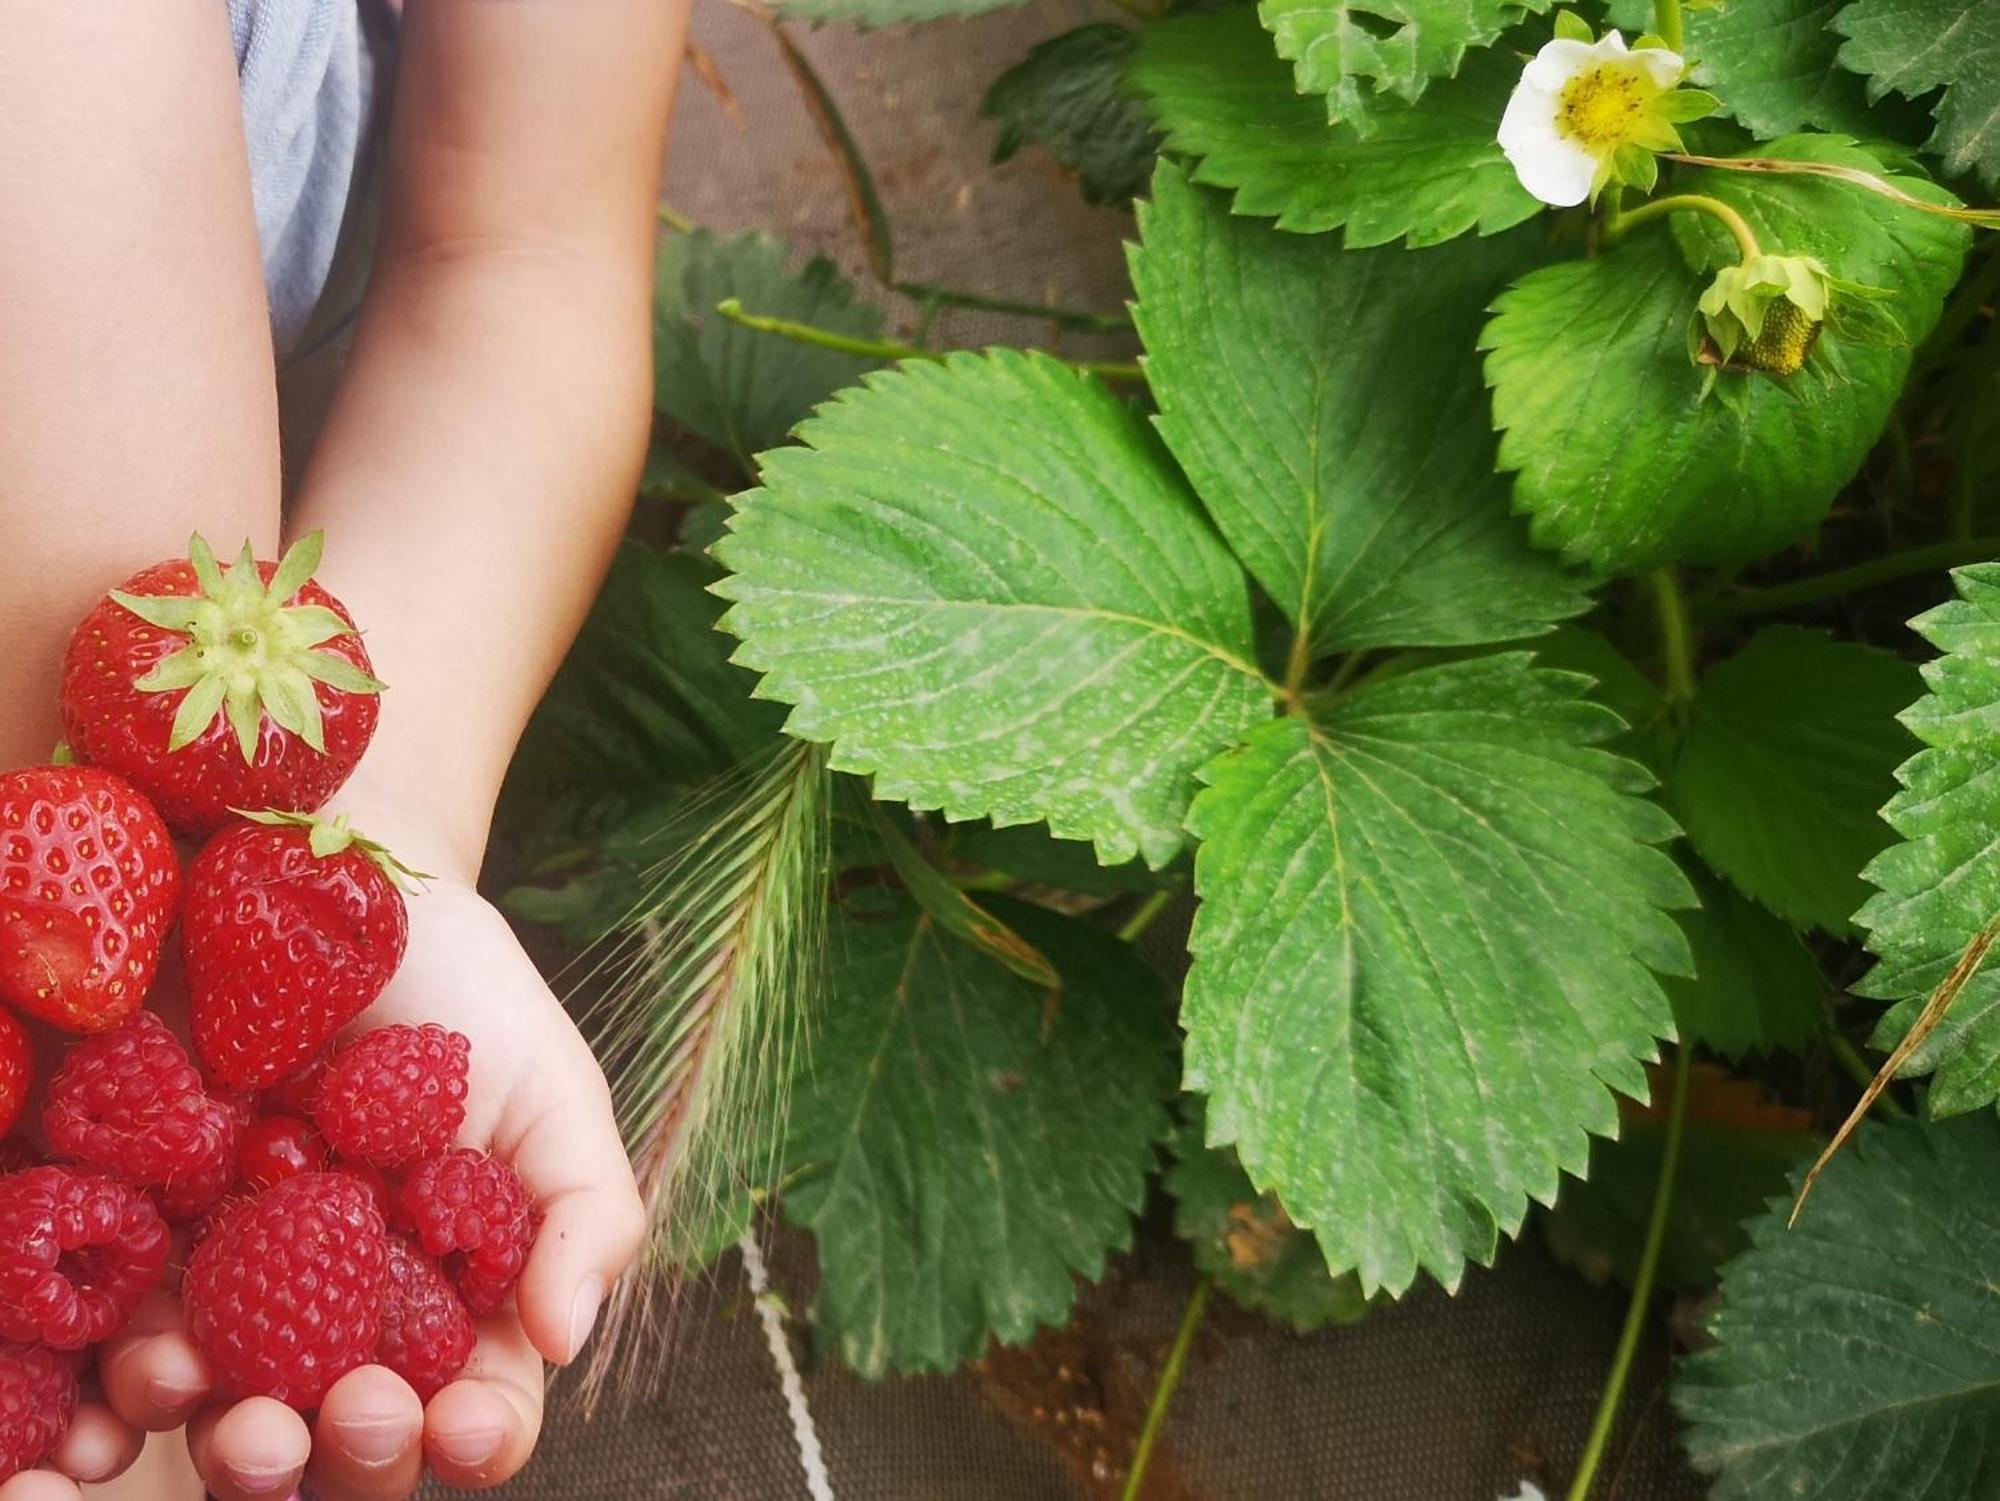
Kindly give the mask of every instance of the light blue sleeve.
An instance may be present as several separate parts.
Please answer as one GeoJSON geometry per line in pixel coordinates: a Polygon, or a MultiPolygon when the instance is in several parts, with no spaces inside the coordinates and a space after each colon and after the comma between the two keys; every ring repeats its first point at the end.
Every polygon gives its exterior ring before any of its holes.
{"type": "Polygon", "coordinates": [[[242,109],[274,339],[279,352],[290,352],[315,310],[328,279],[372,115],[375,69],[355,0],[227,0],[238,66],[242,109]]]}

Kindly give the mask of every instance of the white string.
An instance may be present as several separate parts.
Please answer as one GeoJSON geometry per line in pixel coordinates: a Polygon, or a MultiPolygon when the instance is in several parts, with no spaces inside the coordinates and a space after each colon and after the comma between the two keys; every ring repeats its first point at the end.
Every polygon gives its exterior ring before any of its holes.
{"type": "Polygon", "coordinates": [[[801,1466],[812,1501],[836,1501],[817,1432],[785,1327],[780,1300],[771,1295],[768,1270],[753,1226],[740,1240],[737,1247],[789,1413],[801,1466]]]}

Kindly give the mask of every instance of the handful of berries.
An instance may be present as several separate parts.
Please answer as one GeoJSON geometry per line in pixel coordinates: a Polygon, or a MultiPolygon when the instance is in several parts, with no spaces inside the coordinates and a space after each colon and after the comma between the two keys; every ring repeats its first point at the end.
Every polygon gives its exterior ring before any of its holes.
{"type": "Polygon", "coordinates": [[[395,976],[408,937],[405,897],[422,879],[343,821],[314,816],[351,774],[374,730],[380,688],[346,609],[312,581],[321,546],[315,535],[272,565],[245,554],[225,571],[198,537],[187,560],[151,568],[99,601],[74,634],[61,701],[68,742],[82,762],[0,774],[0,1437],[0,1481],[44,1461],[66,1432],[92,1348],[119,1334],[142,1299],[177,1276],[190,1327],[222,1390],[313,1409],[342,1374],[373,1361],[396,1371],[427,1401],[461,1372],[474,1346],[474,1319],[504,1306],[529,1256],[538,1217],[529,1192],[506,1163],[453,1145],[464,1122],[471,1044],[439,1026],[387,1026],[338,1041],[395,976]],[[28,1033],[16,1013],[79,1035],[47,1082],[37,1145],[22,1134],[33,1065],[28,1033]],[[177,918],[194,1053],[146,1003],[177,918]],[[183,879],[174,837],[204,841],[183,879]]]}

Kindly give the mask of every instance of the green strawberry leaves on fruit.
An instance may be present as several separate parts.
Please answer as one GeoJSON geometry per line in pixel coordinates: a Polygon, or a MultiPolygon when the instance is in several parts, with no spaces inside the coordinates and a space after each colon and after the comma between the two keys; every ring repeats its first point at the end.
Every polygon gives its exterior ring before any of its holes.
{"type": "Polygon", "coordinates": [[[246,764],[255,763],[263,713],[318,753],[326,754],[322,714],[313,683],[322,682],[344,693],[379,694],[386,685],[342,656],[315,649],[338,637],[355,634],[354,628],[327,606],[288,604],[318,570],[325,536],[316,530],[289,548],[267,584],[248,541],[234,565],[222,570],[209,544],[197,533],[190,543],[190,556],[201,590],[192,596],[151,596],[111,591],[112,600],[150,625],[189,636],[191,644],[160,662],[133,686],[147,693],[186,691],[174,718],[168,751],[182,750],[206,732],[219,714],[226,714],[246,764]]]}
{"type": "Polygon", "coordinates": [[[275,809],[253,810],[235,810],[240,817],[264,827],[304,829],[308,834],[308,848],[314,858],[325,860],[353,848],[377,867],[400,889],[413,893],[435,877],[406,865],[383,844],[353,829],[348,815],[342,814],[329,818],[275,809]]]}

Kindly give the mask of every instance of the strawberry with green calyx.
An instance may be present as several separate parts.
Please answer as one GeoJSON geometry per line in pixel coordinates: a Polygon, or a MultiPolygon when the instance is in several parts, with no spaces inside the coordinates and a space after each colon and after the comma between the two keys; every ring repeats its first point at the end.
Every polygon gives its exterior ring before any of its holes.
{"type": "Polygon", "coordinates": [[[155,977],[182,883],[169,831],[149,802],[125,780],[99,767],[42,766],[0,775],[0,1001],[67,1031],[94,1033],[118,1027],[142,1003],[155,977]]]}
{"type": "Polygon", "coordinates": [[[272,811],[244,815],[210,840],[190,869],[182,938],[195,1047],[212,1081],[233,1090],[268,1090],[306,1068],[334,1035],[374,1003],[399,967],[408,937],[404,891],[423,878],[340,820],[272,811]]]}
{"type": "Polygon", "coordinates": [[[192,539],[189,557],[146,569],[100,600],[76,629],[65,664],[60,701],[68,744],[81,760],[119,772],[153,799],[176,832],[199,837],[220,826],[233,806],[317,809],[346,781],[375,731],[381,688],[349,612],[311,578],[322,558],[323,534],[315,533],[296,543],[279,563],[258,562],[247,544],[239,560],[225,571],[201,536],[192,539]]]}

